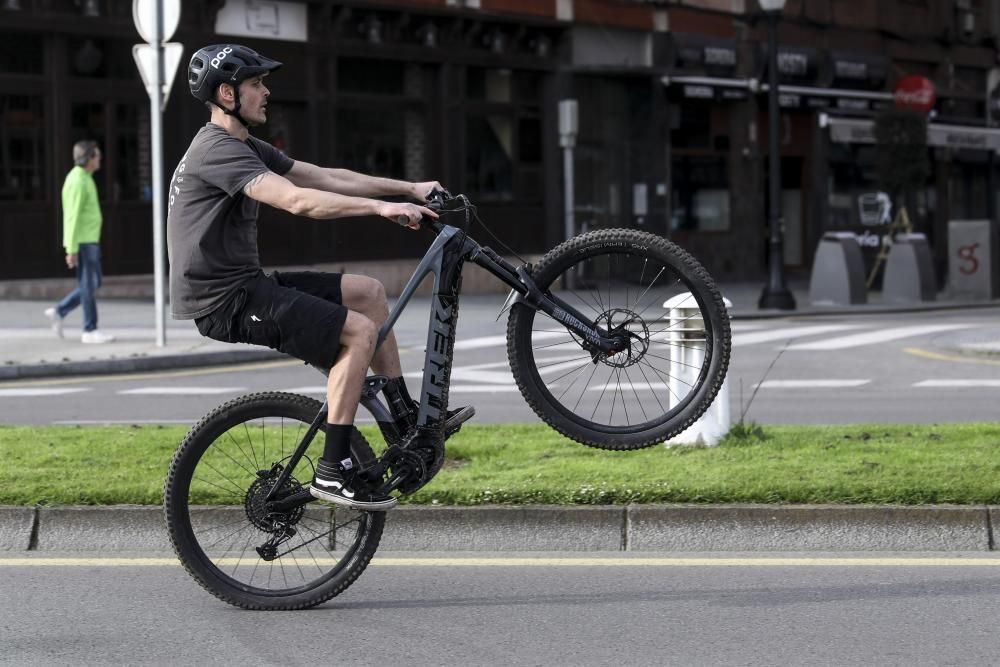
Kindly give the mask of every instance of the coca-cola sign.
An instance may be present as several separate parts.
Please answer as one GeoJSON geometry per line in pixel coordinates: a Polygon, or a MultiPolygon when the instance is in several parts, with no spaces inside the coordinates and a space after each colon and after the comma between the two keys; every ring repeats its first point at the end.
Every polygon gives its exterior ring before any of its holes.
{"type": "Polygon", "coordinates": [[[933,83],[925,77],[917,75],[912,75],[903,78],[897,84],[894,94],[894,100],[897,107],[915,110],[925,113],[929,113],[933,109],[936,99],[933,83]]]}

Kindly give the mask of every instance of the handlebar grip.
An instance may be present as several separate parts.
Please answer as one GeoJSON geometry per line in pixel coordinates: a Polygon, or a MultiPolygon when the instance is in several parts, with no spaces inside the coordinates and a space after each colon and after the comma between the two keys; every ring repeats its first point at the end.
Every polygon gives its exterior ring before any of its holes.
{"type": "Polygon", "coordinates": [[[402,215],[397,217],[396,222],[401,226],[407,227],[410,223],[409,217],[402,215]]]}

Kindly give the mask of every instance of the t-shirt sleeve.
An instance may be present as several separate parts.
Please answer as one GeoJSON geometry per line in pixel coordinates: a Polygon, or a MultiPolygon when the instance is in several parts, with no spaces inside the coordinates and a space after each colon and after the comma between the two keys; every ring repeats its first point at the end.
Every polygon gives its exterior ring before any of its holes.
{"type": "Polygon", "coordinates": [[[201,168],[200,176],[204,181],[221,189],[232,197],[256,176],[269,170],[268,166],[245,142],[235,139],[219,141],[206,151],[201,168]]]}
{"type": "Polygon", "coordinates": [[[248,140],[253,144],[265,165],[272,171],[279,175],[284,175],[291,169],[294,164],[294,160],[288,157],[284,152],[268,143],[251,136],[248,140]]]}

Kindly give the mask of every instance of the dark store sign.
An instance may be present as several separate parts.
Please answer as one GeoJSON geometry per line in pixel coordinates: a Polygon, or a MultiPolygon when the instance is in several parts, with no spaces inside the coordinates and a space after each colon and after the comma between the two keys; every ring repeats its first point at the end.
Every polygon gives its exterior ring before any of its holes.
{"type": "Polygon", "coordinates": [[[918,75],[912,75],[903,78],[897,84],[894,94],[895,106],[927,113],[933,109],[936,99],[933,83],[926,78],[918,75]]]}
{"type": "MultiPolygon", "coordinates": [[[[786,47],[779,48],[776,56],[777,64],[777,71],[780,80],[787,83],[794,82],[802,84],[816,80],[819,64],[819,54],[815,49],[804,47],[786,47]]],[[[762,47],[760,51],[764,66],[762,74],[766,72],[767,62],[767,47],[762,47]]]]}
{"type": "Polygon", "coordinates": [[[715,87],[708,85],[695,85],[689,84],[683,86],[683,93],[686,98],[693,99],[734,100],[740,100],[748,98],[747,90],[742,88],[722,87],[715,87]]]}
{"type": "Polygon", "coordinates": [[[807,55],[803,53],[789,52],[779,50],[777,56],[777,63],[779,73],[797,77],[803,77],[807,75],[809,68],[809,59],[807,55]]]}
{"type": "Polygon", "coordinates": [[[836,79],[865,80],[868,78],[868,63],[859,61],[839,60],[834,60],[834,75],[836,79]]]}
{"type": "Polygon", "coordinates": [[[738,56],[735,44],[724,40],[707,39],[702,36],[679,33],[675,33],[672,39],[674,47],[674,61],[675,67],[682,71],[701,72],[709,72],[717,75],[730,74],[736,69],[738,56]]]}
{"type": "Polygon", "coordinates": [[[712,46],[706,46],[704,49],[704,63],[708,66],[735,67],[736,63],[736,49],[712,46]]]}
{"type": "MultiPolygon", "coordinates": [[[[936,124],[930,124],[928,128],[927,143],[931,146],[959,149],[988,150],[1000,151],[1000,130],[983,128],[936,124]]],[[[874,122],[869,120],[839,119],[830,118],[829,122],[831,140],[840,143],[875,143],[874,130],[874,122]]]]}
{"type": "Polygon", "coordinates": [[[877,54],[850,53],[833,51],[826,54],[828,58],[830,72],[835,86],[849,87],[873,90],[882,90],[888,71],[888,60],[884,56],[877,54]]]}

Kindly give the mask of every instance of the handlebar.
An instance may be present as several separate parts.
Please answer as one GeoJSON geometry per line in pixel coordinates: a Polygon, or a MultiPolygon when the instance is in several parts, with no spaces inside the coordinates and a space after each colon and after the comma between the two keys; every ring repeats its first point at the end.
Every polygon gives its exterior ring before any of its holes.
{"type": "MultiPolygon", "coordinates": [[[[424,206],[436,213],[441,213],[450,202],[460,199],[463,196],[454,197],[447,189],[434,189],[428,196],[424,206]]],[[[408,216],[398,216],[396,222],[400,225],[405,227],[410,224],[408,216]]],[[[434,229],[433,225],[422,218],[420,222],[421,226],[429,226],[434,229]]]]}

